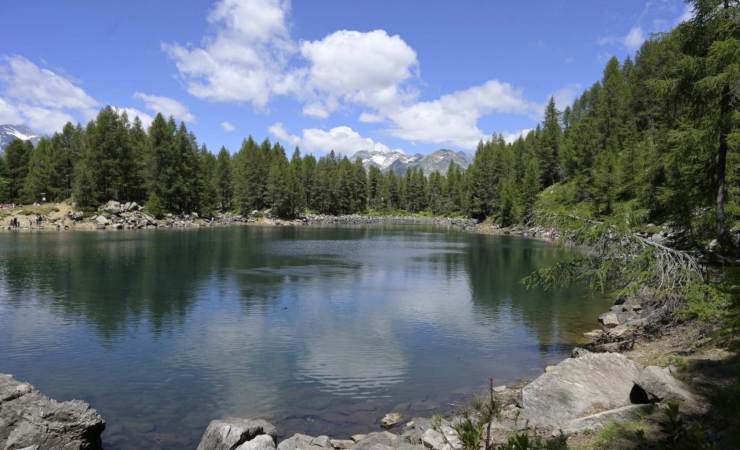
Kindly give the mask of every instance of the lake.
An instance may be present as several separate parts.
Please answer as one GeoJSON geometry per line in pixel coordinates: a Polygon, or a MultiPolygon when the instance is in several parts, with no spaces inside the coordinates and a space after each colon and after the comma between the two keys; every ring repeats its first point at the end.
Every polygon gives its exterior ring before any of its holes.
{"type": "Polygon", "coordinates": [[[545,366],[564,358],[609,306],[606,298],[576,287],[549,292],[525,289],[519,280],[533,270],[566,258],[570,250],[545,242],[513,237],[487,236],[430,227],[379,226],[359,228],[283,227],[238,227],[180,231],[139,231],[0,234],[0,371],[30,382],[54,399],[86,399],[108,422],[103,438],[105,449],[167,448],[194,449],[209,420],[228,416],[265,418],[275,424],[282,435],[330,433],[338,438],[379,428],[379,419],[390,410],[400,409],[406,417],[453,410],[481,391],[491,376],[498,385],[538,375],[545,366]]]}

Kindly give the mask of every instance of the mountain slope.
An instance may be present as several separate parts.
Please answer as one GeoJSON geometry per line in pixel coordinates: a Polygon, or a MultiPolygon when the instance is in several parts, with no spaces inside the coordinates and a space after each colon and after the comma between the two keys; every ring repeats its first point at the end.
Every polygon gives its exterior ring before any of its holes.
{"type": "Polygon", "coordinates": [[[365,167],[376,166],[385,172],[393,170],[396,174],[403,175],[410,168],[421,168],[426,175],[430,174],[435,170],[441,173],[446,173],[452,161],[464,169],[468,167],[471,163],[471,157],[462,151],[456,152],[446,149],[441,149],[427,155],[416,154],[411,156],[396,151],[388,152],[362,150],[355,153],[350,159],[355,160],[360,159],[365,167]]]}
{"type": "Polygon", "coordinates": [[[7,124],[5,125],[0,125],[0,150],[4,149],[11,142],[16,139],[27,140],[31,140],[34,144],[37,143],[41,136],[35,133],[28,127],[20,125],[13,125],[7,124]]]}

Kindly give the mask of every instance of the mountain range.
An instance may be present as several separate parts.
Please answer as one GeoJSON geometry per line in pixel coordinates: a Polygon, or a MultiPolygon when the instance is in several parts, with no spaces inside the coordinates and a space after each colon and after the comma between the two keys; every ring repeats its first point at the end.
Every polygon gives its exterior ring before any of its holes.
{"type": "Polygon", "coordinates": [[[355,153],[350,159],[362,161],[363,165],[366,169],[372,166],[378,167],[382,172],[394,171],[397,175],[402,175],[411,168],[420,168],[427,176],[434,171],[438,171],[443,174],[447,172],[450,163],[453,162],[463,169],[467,168],[471,163],[471,158],[467,153],[460,151],[456,152],[448,149],[441,149],[427,155],[415,154],[410,156],[399,151],[381,151],[361,150],[355,153]]]}
{"type": "Polygon", "coordinates": [[[0,125],[0,150],[4,149],[11,142],[16,139],[26,140],[30,140],[35,144],[37,143],[41,136],[35,133],[28,127],[21,125],[11,125],[7,124],[5,125],[0,125]]]}

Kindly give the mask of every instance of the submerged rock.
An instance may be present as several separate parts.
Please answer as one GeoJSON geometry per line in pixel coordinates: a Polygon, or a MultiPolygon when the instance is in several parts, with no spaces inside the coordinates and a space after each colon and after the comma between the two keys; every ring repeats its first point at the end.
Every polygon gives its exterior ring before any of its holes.
{"type": "Polygon", "coordinates": [[[381,426],[384,428],[391,428],[399,423],[402,419],[401,413],[397,412],[392,412],[385,415],[381,420],[381,426]]]}
{"type": "Polygon", "coordinates": [[[105,428],[105,423],[101,416],[85,402],[77,400],[58,402],[43,395],[30,384],[19,382],[9,375],[0,374],[0,449],[69,450],[96,450],[101,448],[101,435],[105,428]]]}
{"type": "Polygon", "coordinates": [[[268,422],[261,420],[230,418],[231,419],[215,420],[210,422],[196,450],[233,450],[237,448],[244,449],[258,450],[263,448],[265,437],[254,444],[254,447],[239,447],[243,444],[252,440],[261,435],[268,435],[273,442],[273,448],[277,433],[275,427],[268,422]]]}
{"type": "Polygon", "coordinates": [[[573,420],[600,412],[630,405],[630,394],[635,380],[640,372],[640,367],[633,361],[620,354],[612,353],[591,353],[583,355],[576,359],[569,358],[556,365],[547,368],[546,372],[525,387],[522,392],[523,404],[523,414],[531,425],[540,426],[561,427],[573,420]]]}

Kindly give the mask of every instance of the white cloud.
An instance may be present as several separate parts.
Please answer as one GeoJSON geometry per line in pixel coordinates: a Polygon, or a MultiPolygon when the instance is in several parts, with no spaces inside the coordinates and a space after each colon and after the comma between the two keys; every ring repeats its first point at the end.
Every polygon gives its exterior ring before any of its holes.
{"type": "Polygon", "coordinates": [[[366,112],[362,112],[359,117],[359,121],[365,123],[378,123],[383,121],[384,120],[381,115],[366,112]]]}
{"type": "Polygon", "coordinates": [[[293,82],[282,76],[288,57],[294,50],[294,44],[289,38],[286,20],[289,10],[289,2],[282,0],[222,0],[214,6],[207,19],[215,31],[204,38],[201,47],[187,47],[177,44],[164,44],[163,49],[175,63],[189,93],[199,98],[214,101],[250,102],[257,108],[265,107],[274,90],[289,91],[293,82]]]}
{"type": "Polygon", "coordinates": [[[227,121],[225,121],[220,124],[223,130],[228,133],[232,132],[236,129],[234,125],[227,121]]]}
{"type": "Polygon", "coordinates": [[[566,107],[571,106],[574,101],[582,91],[581,85],[577,83],[573,83],[555,91],[550,95],[554,98],[557,109],[561,111],[565,109],[566,107]]]}
{"type": "Polygon", "coordinates": [[[405,92],[402,83],[411,77],[418,64],[416,52],[397,35],[389,36],[385,30],[377,30],[366,32],[339,30],[319,40],[303,42],[301,46],[301,54],[308,62],[307,89],[317,94],[319,98],[328,97],[329,101],[324,101],[325,109],[331,110],[336,107],[336,100],[341,99],[345,101],[375,108],[381,108],[396,104],[403,99],[414,95],[413,92],[405,92]]]}
{"type": "Polygon", "coordinates": [[[5,124],[20,124],[22,120],[20,113],[15,107],[8,103],[2,98],[0,98],[0,123],[5,124]]]}
{"type": "Polygon", "coordinates": [[[40,67],[22,56],[12,56],[0,59],[0,85],[3,97],[0,101],[0,121],[22,124],[42,133],[52,133],[59,130],[69,121],[74,122],[79,119],[87,120],[95,116],[99,102],[89,95],[74,81],[49,69],[40,67]]]}
{"type": "Polygon", "coordinates": [[[24,104],[42,107],[60,109],[69,109],[94,113],[99,103],[74,82],[50,70],[41,68],[22,56],[5,57],[5,68],[0,74],[0,80],[5,81],[5,95],[24,104]]]}
{"type": "Polygon", "coordinates": [[[31,128],[32,130],[46,134],[51,134],[62,129],[67,122],[75,122],[74,117],[61,110],[36,106],[22,105],[18,107],[24,118],[23,123],[31,128]]]}
{"type": "Polygon", "coordinates": [[[120,114],[126,113],[128,117],[130,123],[133,123],[134,118],[138,117],[142,123],[142,127],[146,128],[150,126],[153,120],[152,116],[142,111],[135,108],[125,107],[113,107],[114,110],[120,114]]]}
{"type": "Polygon", "coordinates": [[[507,143],[513,143],[521,137],[525,137],[527,134],[533,130],[533,128],[527,128],[513,132],[508,132],[504,131],[502,134],[504,139],[507,143]]]}
{"type": "Polygon", "coordinates": [[[485,135],[477,126],[480,117],[493,113],[505,113],[538,116],[542,110],[542,105],[525,99],[521,90],[515,88],[509,84],[494,80],[490,80],[483,84],[443,96],[436,100],[420,102],[390,111],[386,114],[393,124],[390,133],[395,136],[409,141],[458,146],[467,149],[473,149],[485,135]]]}
{"type": "Polygon", "coordinates": [[[624,38],[623,41],[624,46],[631,50],[635,50],[641,46],[646,39],[646,37],[641,27],[639,26],[633,26],[624,38]]]}
{"type": "Polygon", "coordinates": [[[189,123],[195,123],[195,117],[184,104],[174,99],[167,97],[147,94],[140,92],[136,92],[133,97],[144,102],[147,108],[155,114],[160,113],[166,117],[173,116],[175,119],[189,123]]]}
{"type": "Polygon", "coordinates": [[[269,128],[270,133],[279,140],[301,148],[311,152],[328,152],[332,150],[338,153],[350,156],[360,150],[367,150],[385,152],[404,152],[400,149],[392,149],[386,145],[367,137],[364,137],[348,126],[339,126],[326,130],[315,128],[304,129],[301,136],[292,135],[285,128],[283,124],[278,122],[269,128]]]}

